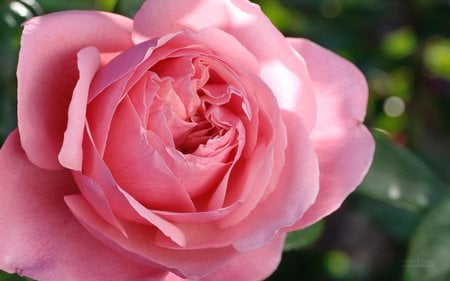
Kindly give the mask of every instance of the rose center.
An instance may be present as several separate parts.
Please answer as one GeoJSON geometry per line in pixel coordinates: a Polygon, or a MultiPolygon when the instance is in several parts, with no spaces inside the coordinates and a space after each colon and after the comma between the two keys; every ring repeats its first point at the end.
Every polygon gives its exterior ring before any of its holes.
{"type": "Polygon", "coordinates": [[[228,131],[236,126],[242,112],[238,112],[235,108],[243,108],[241,94],[231,82],[236,79],[235,74],[230,72],[222,63],[213,58],[205,57],[178,57],[163,60],[151,68],[152,81],[156,86],[156,94],[150,109],[149,124],[148,128],[167,141],[172,142],[174,147],[179,151],[185,154],[193,154],[210,146],[220,147],[231,143],[235,134],[228,131]],[[164,132],[158,124],[154,124],[154,116],[163,113],[164,119],[167,123],[168,132],[164,132]],[[172,136],[169,141],[165,135],[168,133],[172,136]]]}

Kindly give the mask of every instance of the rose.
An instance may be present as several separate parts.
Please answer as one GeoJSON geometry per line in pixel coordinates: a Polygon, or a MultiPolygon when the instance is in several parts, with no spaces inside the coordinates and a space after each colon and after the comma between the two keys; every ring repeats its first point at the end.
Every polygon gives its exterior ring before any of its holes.
{"type": "Polygon", "coordinates": [[[32,19],[26,23],[22,37],[18,68],[18,129],[10,135],[0,152],[0,190],[3,196],[0,211],[0,269],[42,280],[179,280],[183,278],[209,280],[259,280],[269,276],[279,262],[285,235],[289,231],[306,227],[338,208],[347,195],[358,185],[370,164],[374,147],[373,140],[363,124],[367,97],[366,83],[359,71],[349,62],[305,39],[284,38],[254,4],[242,0],[172,1],[153,0],[145,2],[133,20],[115,14],[87,11],[60,12],[32,19]]]}

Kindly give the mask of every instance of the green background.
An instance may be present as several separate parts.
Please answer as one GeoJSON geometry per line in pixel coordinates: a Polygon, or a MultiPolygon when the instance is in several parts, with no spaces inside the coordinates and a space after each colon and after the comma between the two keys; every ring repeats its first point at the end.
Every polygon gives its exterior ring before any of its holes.
{"type": "MultiPolygon", "coordinates": [[[[308,38],[342,55],[357,65],[367,77],[370,89],[370,98],[366,123],[372,129],[377,141],[377,150],[372,168],[361,186],[348,199],[338,211],[308,229],[290,234],[287,240],[281,266],[268,280],[369,280],[446,281],[450,280],[450,94],[450,1],[442,0],[263,0],[257,1],[275,25],[287,36],[308,38]]],[[[16,89],[15,70],[22,22],[28,17],[66,9],[92,9],[113,11],[132,17],[143,1],[139,0],[80,0],[70,1],[48,0],[0,0],[0,143],[16,125],[16,89]]],[[[0,280],[27,280],[16,276],[0,272],[0,280]]]]}

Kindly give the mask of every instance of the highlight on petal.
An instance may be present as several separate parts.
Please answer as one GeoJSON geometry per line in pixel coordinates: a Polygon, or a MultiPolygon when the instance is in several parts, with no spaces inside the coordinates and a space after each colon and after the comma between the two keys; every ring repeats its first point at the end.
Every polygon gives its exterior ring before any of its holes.
{"type": "Polygon", "coordinates": [[[21,137],[21,143],[31,161],[41,167],[51,169],[62,168],[58,161],[58,154],[63,142],[63,134],[67,127],[67,112],[74,88],[78,80],[77,59],[77,53],[86,46],[93,46],[101,53],[117,52],[132,47],[131,36],[132,20],[119,15],[101,12],[87,11],[64,11],[33,18],[25,23],[21,43],[17,73],[18,81],[18,125],[21,137]]]}
{"type": "Polygon", "coordinates": [[[60,163],[65,167],[74,170],[80,171],[82,166],[82,145],[84,133],[87,101],[91,82],[100,65],[100,56],[97,50],[93,47],[87,47],[78,52],[78,59],[79,79],[75,87],[68,110],[68,121],[67,128],[64,134],[64,138],[61,150],[58,156],[60,163]]]}
{"type": "Polygon", "coordinates": [[[134,18],[133,41],[140,42],[153,38],[157,38],[163,35],[185,30],[199,31],[205,28],[213,27],[223,30],[231,35],[253,54],[260,65],[260,76],[272,90],[277,98],[281,108],[288,110],[299,112],[308,130],[312,128],[315,122],[316,104],[314,93],[309,76],[302,58],[296,54],[283,35],[273,25],[256,4],[241,0],[228,0],[224,1],[214,0],[174,0],[169,2],[162,0],[154,0],[145,2],[134,18]]]}
{"type": "Polygon", "coordinates": [[[16,273],[38,280],[85,280],[89,281],[106,280],[118,281],[125,280],[134,280],[143,281],[163,279],[167,272],[156,268],[142,266],[115,252],[91,236],[73,216],[65,204],[63,197],[76,192],[76,188],[69,171],[65,170],[55,171],[44,170],[33,165],[27,158],[20,145],[18,132],[14,131],[7,139],[0,151],[0,191],[2,195],[2,203],[0,207],[0,269],[10,273],[16,273]]]}
{"type": "Polygon", "coordinates": [[[316,124],[311,134],[312,141],[319,160],[320,174],[320,190],[316,202],[300,221],[290,229],[303,228],[313,223],[337,209],[348,195],[353,191],[362,180],[368,170],[372,160],[375,146],[373,138],[367,129],[362,123],[365,115],[368,93],[366,81],[360,71],[351,63],[328,50],[306,39],[288,39],[289,42],[298,53],[305,61],[312,80],[316,95],[318,111],[316,124]]]}

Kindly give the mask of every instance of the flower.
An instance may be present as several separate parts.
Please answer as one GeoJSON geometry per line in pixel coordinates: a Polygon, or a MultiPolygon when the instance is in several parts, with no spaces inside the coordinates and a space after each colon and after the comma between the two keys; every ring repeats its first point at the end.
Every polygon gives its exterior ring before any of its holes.
{"type": "Polygon", "coordinates": [[[271,274],[279,263],[286,232],[309,226],[338,208],[348,194],[360,183],[370,164],[374,148],[373,139],[363,124],[367,99],[367,87],[363,76],[351,63],[305,39],[283,37],[255,4],[242,0],[180,0],[172,1],[152,0],[144,3],[133,20],[114,14],[91,11],[66,11],[34,18],[25,23],[18,63],[18,129],[11,133],[0,152],[0,188],[3,203],[0,207],[0,269],[42,280],[179,280],[183,279],[227,280],[231,277],[241,280],[260,280],[271,274]]]}

